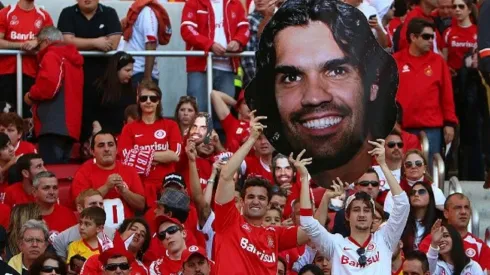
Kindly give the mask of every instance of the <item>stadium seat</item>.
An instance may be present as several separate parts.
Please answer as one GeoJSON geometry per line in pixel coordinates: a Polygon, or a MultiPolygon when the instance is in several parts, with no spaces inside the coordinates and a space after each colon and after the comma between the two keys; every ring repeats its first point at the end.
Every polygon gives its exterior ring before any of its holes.
{"type": "Polygon", "coordinates": [[[75,209],[75,205],[74,200],[71,195],[71,185],[75,174],[78,170],[81,165],[77,164],[57,164],[55,165],[46,165],[46,170],[53,172],[56,176],[58,180],[59,196],[59,200],[60,204],[70,208],[75,209]]]}

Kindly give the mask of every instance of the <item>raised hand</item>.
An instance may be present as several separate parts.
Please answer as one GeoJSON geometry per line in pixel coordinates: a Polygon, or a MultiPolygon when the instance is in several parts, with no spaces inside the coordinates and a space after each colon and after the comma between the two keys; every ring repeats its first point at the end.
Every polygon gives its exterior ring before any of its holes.
{"type": "Polygon", "coordinates": [[[265,116],[259,116],[255,117],[255,114],[256,110],[253,110],[250,114],[250,119],[251,117],[250,124],[250,137],[255,138],[253,139],[258,139],[263,132],[264,129],[268,127],[264,125],[259,121],[264,120],[268,118],[265,116]]]}
{"type": "Polygon", "coordinates": [[[187,144],[185,149],[187,156],[190,161],[195,161],[197,156],[197,152],[195,144],[195,142],[190,139],[188,139],[187,144]]]}
{"type": "Polygon", "coordinates": [[[442,238],[443,234],[442,220],[440,219],[438,219],[433,225],[431,231],[431,235],[432,239],[431,242],[431,246],[434,248],[438,248],[440,242],[442,238]]]}
{"type": "Polygon", "coordinates": [[[332,182],[331,189],[327,189],[327,192],[326,190],[327,195],[330,199],[333,198],[343,195],[345,192],[345,188],[347,188],[349,184],[341,181],[339,177],[337,177],[335,181],[334,179],[332,182]]]}
{"type": "Polygon", "coordinates": [[[290,154],[289,159],[289,160],[295,167],[302,177],[308,175],[308,171],[306,167],[306,165],[308,165],[312,163],[312,158],[309,158],[301,159],[304,154],[306,151],[304,148],[297,156],[295,160],[293,157],[293,153],[290,154]]]}
{"type": "Polygon", "coordinates": [[[385,140],[381,139],[377,139],[377,141],[368,141],[368,143],[374,146],[374,149],[368,152],[370,155],[375,157],[377,162],[379,165],[386,164],[385,159],[385,140]]]}

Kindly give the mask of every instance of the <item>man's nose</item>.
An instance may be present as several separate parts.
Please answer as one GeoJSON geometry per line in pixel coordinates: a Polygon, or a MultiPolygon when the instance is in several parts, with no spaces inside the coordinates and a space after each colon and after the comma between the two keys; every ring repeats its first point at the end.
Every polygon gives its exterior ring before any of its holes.
{"type": "Polygon", "coordinates": [[[301,102],[302,106],[317,106],[323,103],[332,101],[333,97],[329,91],[328,82],[324,79],[322,77],[320,73],[316,73],[308,76],[303,76],[306,78],[303,96],[302,95],[301,102]]]}

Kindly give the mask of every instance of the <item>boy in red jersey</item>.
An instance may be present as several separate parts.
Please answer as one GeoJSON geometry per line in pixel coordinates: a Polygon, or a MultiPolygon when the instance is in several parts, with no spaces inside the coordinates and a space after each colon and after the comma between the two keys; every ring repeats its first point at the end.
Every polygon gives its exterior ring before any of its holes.
{"type": "Polygon", "coordinates": [[[4,132],[8,135],[15,150],[15,155],[17,156],[30,153],[37,153],[37,151],[33,144],[26,141],[21,140],[24,130],[24,122],[22,118],[16,113],[11,112],[9,113],[4,113],[0,114],[0,132],[4,132]]]}
{"type": "Polygon", "coordinates": [[[222,168],[215,198],[215,213],[216,217],[213,225],[216,233],[215,238],[215,246],[216,274],[249,274],[272,275],[277,273],[278,252],[306,243],[308,239],[303,231],[295,227],[284,228],[280,227],[261,227],[262,221],[266,213],[271,196],[271,187],[269,182],[262,178],[251,177],[246,180],[242,190],[243,206],[243,217],[237,210],[234,199],[235,183],[233,176],[246,156],[262,133],[264,126],[259,122],[267,117],[258,117],[252,119],[250,123],[250,137],[233,156],[226,165],[222,168]]]}

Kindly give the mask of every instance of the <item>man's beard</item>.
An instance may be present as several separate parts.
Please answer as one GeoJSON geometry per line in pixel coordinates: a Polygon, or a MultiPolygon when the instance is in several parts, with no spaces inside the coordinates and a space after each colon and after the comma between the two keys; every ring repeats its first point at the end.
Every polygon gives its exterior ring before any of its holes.
{"type": "Polygon", "coordinates": [[[370,229],[370,227],[368,226],[363,226],[355,225],[355,228],[358,230],[362,231],[366,231],[370,229]]]}

